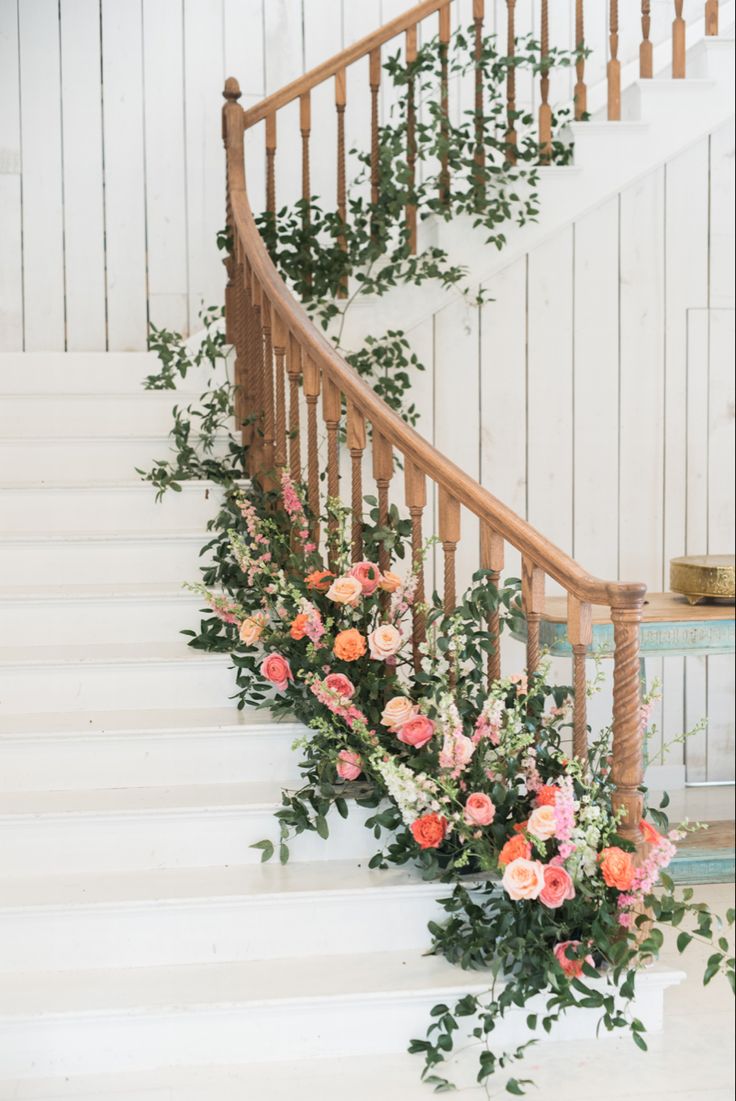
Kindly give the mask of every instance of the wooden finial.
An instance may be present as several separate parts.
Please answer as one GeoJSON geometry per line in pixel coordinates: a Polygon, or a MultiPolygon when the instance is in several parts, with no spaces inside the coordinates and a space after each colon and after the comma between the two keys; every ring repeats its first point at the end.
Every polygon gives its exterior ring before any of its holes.
{"type": "Polygon", "coordinates": [[[229,101],[238,101],[241,97],[241,92],[239,84],[236,78],[232,77],[227,77],[225,83],[223,93],[224,98],[229,101]]]}

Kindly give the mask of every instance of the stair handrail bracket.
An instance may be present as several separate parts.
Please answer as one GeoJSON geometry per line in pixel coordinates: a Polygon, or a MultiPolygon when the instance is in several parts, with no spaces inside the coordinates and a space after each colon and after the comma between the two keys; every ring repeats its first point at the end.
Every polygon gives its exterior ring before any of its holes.
{"type": "MultiPolygon", "coordinates": [[[[614,805],[621,814],[620,834],[644,852],[641,830],[643,766],[639,637],[646,585],[597,579],[435,448],[387,406],[317,328],[276,269],[258,229],[248,200],[243,134],[250,121],[267,118],[281,105],[301,95],[296,82],[246,112],[241,106],[238,81],[230,76],[225,83],[222,130],[226,153],[227,219],[231,251],[227,258],[226,337],[235,350],[236,413],[241,424],[249,472],[256,478],[282,468],[306,483],[311,514],[321,514],[317,419],[319,399],[327,440],[327,496],[340,496],[338,434],[343,408],[347,410],[347,445],[352,462],[353,558],[361,560],[362,460],[367,443],[366,422],[372,427],[373,476],[378,488],[379,521],[389,516],[389,487],[394,471],[394,451],[400,454],[404,468],[405,504],[412,519],[412,549],[415,565],[421,562],[422,519],[427,500],[427,479],[438,491],[438,534],[444,561],[444,602],[448,611],[455,607],[455,552],[461,537],[462,509],[474,514],[480,522],[479,564],[497,582],[504,567],[504,544],[515,546],[522,558],[522,602],[527,622],[527,667],[533,674],[540,658],[540,625],[545,609],[545,578],[550,577],[568,593],[568,636],[572,651],[574,696],[573,745],[577,757],[587,754],[585,663],[592,644],[592,605],[609,607],[614,637],[612,782],[615,788],[614,805]],[[305,407],[307,423],[304,433],[300,421],[305,407]],[[306,463],[301,463],[306,441],[306,463]]],[[[451,0],[429,0],[397,19],[377,35],[381,42],[416,25],[426,14],[448,11],[451,0]]],[[[325,79],[367,52],[359,43],[319,68],[325,79]]],[[[487,623],[497,654],[489,663],[489,679],[500,676],[497,616],[487,623]]],[[[424,617],[415,611],[413,641],[416,648],[423,641],[424,617]]]]}

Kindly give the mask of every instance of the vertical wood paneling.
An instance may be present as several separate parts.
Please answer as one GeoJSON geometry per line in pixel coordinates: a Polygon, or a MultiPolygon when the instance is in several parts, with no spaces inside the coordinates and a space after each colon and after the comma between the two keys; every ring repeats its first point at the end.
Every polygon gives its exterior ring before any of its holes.
{"type": "MultiPolygon", "coordinates": [[[[311,185],[313,194],[317,195],[322,205],[330,210],[336,207],[336,134],[335,89],[334,80],[329,80],[313,90],[311,95],[312,129],[310,142],[311,162],[311,185]]],[[[304,69],[308,70],[341,50],[343,45],[342,30],[342,6],[340,0],[304,0],[304,69]]]]}
{"type": "Polygon", "coordinates": [[[733,308],[735,291],[736,265],[736,220],[734,212],[734,202],[736,163],[736,154],[733,118],[716,130],[710,137],[710,193],[711,213],[710,236],[710,292],[709,305],[714,308],[722,307],[733,308]]]}
{"type": "Polygon", "coordinates": [[[265,93],[264,18],[263,12],[264,0],[224,0],[224,64],[226,76],[235,76],[239,81],[243,94],[261,98],[265,93]]]}
{"type": "Polygon", "coordinates": [[[181,0],[143,0],[144,85],[145,89],[145,134],[149,317],[152,324],[182,332],[188,326],[188,284],[187,227],[183,91],[183,28],[181,0]]]}
{"type": "Polygon", "coordinates": [[[94,350],[106,346],[105,260],[104,233],[100,32],[100,0],[60,0],[61,65],[61,100],[64,156],[63,164],[67,350],[94,350]]]}
{"type": "Polygon", "coordinates": [[[22,204],[24,319],[26,350],[63,350],[65,346],[65,313],[63,206],[59,31],[57,0],[26,0],[19,8],[20,95],[23,175],[22,204]]]}
{"type": "MultiPolygon", "coordinates": [[[[266,93],[269,94],[300,75],[304,70],[303,9],[301,0],[266,0],[264,9],[266,53],[265,64],[266,93]]],[[[295,101],[278,112],[278,151],[276,163],[276,179],[277,207],[296,202],[301,196],[301,142],[299,126],[299,104],[295,101]]],[[[256,127],[255,145],[262,151],[264,147],[263,124],[256,127]]],[[[312,133],[317,128],[313,116],[312,133]]]]}
{"type": "Polygon", "coordinates": [[[19,58],[17,6],[9,1],[0,4],[0,142],[0,239],[2,243],[0,250],[0,350],[22,350],[23,344],[22,244],[20,119],[18,62],[19,58]]]}
{"type": "Polygon", "coordinates": [[[101,0],[103,76],[103,108],[107,269],[108,346],[110,350],[132,350],[144,347],[147,334],[147,280],[145,194],[145,166],[143,132],[142,14],[140,4],[116,0],[101,0]]]}

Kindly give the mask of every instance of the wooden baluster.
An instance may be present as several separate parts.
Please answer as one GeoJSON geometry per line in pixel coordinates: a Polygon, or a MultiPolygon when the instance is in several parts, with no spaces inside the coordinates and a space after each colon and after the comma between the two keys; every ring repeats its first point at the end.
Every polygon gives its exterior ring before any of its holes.
{"type": "MultiPolygon", "coordinates": [[[[335,76],[335,101],[337,120],[337,176],[336,187],[338,217],[342,228],[347,225],[345,142],[346,77],[345,69],[341,69],[335,76]]],[[[343,298],[348,294],[347,273],[341,280],[337,293],[338,297],[343,298]]],[[[338,247],[343,253],[347,253],[347,242],[345,233],[341,232],[338,237],[338,247]]]]}
{"type": "Polygon", "coordinates": [[[249,326],[250,350],[248,357],[249,368],[253,381],[254,408],[253,406],[252,468],[251,473],[255,476],[261,476],[265,465],[264,452],[264,416],[265,400],[263,335],[261,321],[261,289],[252,271],[248,266],[246,284],[251,305],[251,321],[249,326]]]}
{"type": "Polygon", "coordinates": [[[291,478],[294,482],[301,480],[300,417],[299,385],[301,372],[301,349],[295,337],[290,333],[287,366],[289,381],[289,465],[291,478]]]}
{"type": "MultiPolygon", "coordinates": [[[[300,128],[302,144],[302,227],[306,235],[311,219],[310,215],[311,193],[310,166],[311,99],[309,90],[300,96],[300,128]]],[[[305,262],[306,273],[305,278],[306,286],[311,288],[312,282],[312,276],[309,263],[305,262]]],[[[309,251],[309,244],[304,242],[308,257],[309,251]]]]}
{"type": "Polygon", "coordinates": [[[369,77],[371,96],[371,203],[373,207],[377,207],[379,200],[380,172],[379,154],[379,97],[381,78],[381,51],[379,47],[370,52],[369,59],[369,77]]]}
{"type": "Polygon", "coordinates": [[[276,115],[275,111],[265,119],[266,172],[266,209],[275,215],[276,209],[275,161],[277,143],[276,132],[276,115]]]}
{"type": "Polygon", "coordinates": [[[522,603],[527,622],[527,671],[530,678],[536,671],[539,663],[540,647],[540,622],[544,607],[544,599],[545,579],[544,572],[529,559],[523,556],[522,561],[522,603]]]}
{"type": "Polygon", "coordinates": [[[706,0],[705,7],[705,20],[706,28],[705,32],[707,36],[719,35],[719,0],[706,0]]]}
{"type": "Polygon", "coordinates": [[[618,0],[609,0],[609,50],[610,56],[607,66],[607,118],[612,121],[618,121],[621,117],[621,67],[618,59],[619,37],[618,0]]]}
{"type": "Polygon", "coordinates": [[[275,463],[279,473],[286,469],[287,463],[286,399],[285,386],[285,360],[288,336],[286,327],[278,314],[274,313],[272,319],[275,384],[275,463]]]}
{"type": "MultiPolygon", "coordinates": [[[[339,388],[325,373],[323,380],[322,393],[323,404],[322,408],[327,434],[327,498],[331,502],[339,500],[339,453],[338,434],[341,412],[341,396],[339,388]]],[[[330,515],[328,522],[328,552],[330,568],[334,568],[336,557],[336,540],[338,532],[338,522],[336,517],[330,515]]]]}
{"type": "MultiPolygon", "coordinates": [[[[372,446],[373,474],[377,487],[379,523],[381,527],[387,527],[389,514],[389,487],[393,472],[393,452],[392,447],[388,440],[379,433],[374,424],[372,446]]],[[[381,543],[378,554],[378,565],[382,572],[390,568],[390,557],[388,549],[381,543]]]]}
{"type": "MultiPolygon", "coordinates": [[[[506,158],[509,164],[515,164],[517,157],[516,151],[517,143],[517,135],[515,123],[516,119],[516,93],[515,66],[510,63],[507,75],[507,88],[506,92],[507,106],[506,158]]],[[[515,53],[515,10],[516,0],[507,0],[507,55],[510,59],[515,53]]]]}
{"type": "Polygon", "coordinates": [[[419,648],[426,638],[426,614],[424,609],[425,595],[422,520],[423,511],[426,506],[426,479],[424,473],[409,460],[404,459],[405,500],[410,513],[412,532],[412,560],[413,570],[417,577],[417,581],[412,612],[413,620],[412,642],[415,669],[419,670],[421,659],[419,648]]]}
{"type": "Polygon", "coordinates": [[[585,58],[584,54],[585,40],[584,9],[584,0],[576,0],[576,23],[575,27],[576,41],[576,82],[574,91],[575,107],[575,119],[581,121],[587,113],[587,87],[585,81],[585,58]]]}
{"type": "MultiPolygon", "coordinates": [[[[408,81],[407,92],[407,186],[409,197],[406,208],[406,224],[409,247],[413,255],[417,252],[417,211],[416,204],[413,200],[416,182],[416,114],[415,91],[415,77],[411,76],[408,81]]],[[[417,27],[413,26],[406,31],[405,56],[407,66],[412,65],[417,59],[417,27]]]]}
{"type": "Polygon", "coordinates": [[[475,100],[474,104],[475,120],[475,151],[474,158],[476,169],[476,177],[475,182],[478,207],[482,206],[485,193],[484,171],[485,167],[484,132],[484,120],[483,115],[484,107],[483,72],[482,66],[483,42],[484,0],[473,0],[474,42],[475,77],[475,100]]]}
{"type": "Polygon", "coordinates": [[[641,11],[642,41],[640,46],[639,61],[639,78],[649,79],[653,77],[653,45],[650,40],[651,22],[651,0],[642,0],[641,11]]]}
{"type": "Polygon", "coordinates": [[[444,607],[446,614],[454,611],[456,604],[455,556],[457,544],[460,538],[460,503],[441,485],[439,491],[439,534],[444,554],[444,607]]]}
{"type": "Polygon", "coordinates": [[[441,202],[446,205],[449,201],[450,183],[448,161],[448,155],[446,148],[449,141],[449,95],[448,54],[450,34],[450,6],[448,1],[439,11],[440,74],[440,134],[442,149],[440,156],[439,196],[441,202]]]}
{"type": "Polygon", "coordinates": [[[586,654],[592,642],[592,605],[579,601],[574,595],[568,594],[568,638],[573,651],[573,677],[574,699],[573,728],[573,753],[576,758],[587,763],[588,755],[587,704],[586,654]]]}
{"type": "Polygon", "coordinates": [[[541,61],[542,69],[540,83],[541,100],[538,116],[540,154],[540,164],[545,165],[550,163],[552,151],[552,114],[551,107],[548,101],[549,95],[549,23],[548,0],[542,0],[541,15],[541,61]]]}
{"type": "Polygon", "coordinates": [[[686,25],[683,16],[683,0],[675,0],[675,18],[672,25],[672,79],[684,79],[686,75],[686,25]]]}
{"type": "Polygon", "coordinates": [[[243,314],[241,302],[242,296],[242,286],[239,267],[233,255],[228,255],[224,262],[228,278],[225,290],[225,340],[235,349],[234,376],[234,394],[233,401],[235,422],[237,427],[241,426],[244,418],[243,405],[244,361],[242,357],[243,343],[243,314]]]}
{"type": "Polygon", "coordinates": [[[363,454],[366,444],[365,416],[349,401],[347,412],[347,444],[351,458],[351,498],[352,520],[351,535],[352,561],[357,562],[363,560],[363,511],[362,464],[363,454]]]}
{"type": "Polygon", "coordinates": [[[313,542],[319,543],[319,518],[320,508],[319,485],[319,462],[317,416],[317,406],[320,390],[320,376],[319,369],[310,355],[304,352],[302,360],[303,386],[307,407],[307,500],[313,516],[311,529],[313,542]]]}
{"type": "Polygon", "coordinates": [[[613,607],[611,611],[614,630],[612,781],[615,787],[613,798],[613,811],[623,810],[624,814],[618,831],[622,837],[636,845],[641,854],[643,846],[640,825],[643,809],[643,798],[639,789],[643,780],[643,736],[641,722],[641,695],[639,649],[639,638],[643,597],[627,606],[613,607]]]}
{"type": "Polygon", "coordinates": [[[261,324],[263,336],[263,393],[264,399],[263,412],[264,465],[267,473],[272,474],[274,467],[274,438],[275,434],[274,397],[274,381],[271,308],[269,300],[262,293],[261,300],[261,324]]]}
{"type": "MultiPolygon", "coordinates": [[[[480,529],[480,567],[490,572],[489,580],[497,589],[504,566],[504,541],[501,535],[485,522],[481,522],[480,529]]],[[[487,665],[487,674],[489,686],[501,677],[500,633],[500,616],[498,606],[489,616],[487,622],[488,630],[494,648],[493,653],[489,655],[487,665]]]]}

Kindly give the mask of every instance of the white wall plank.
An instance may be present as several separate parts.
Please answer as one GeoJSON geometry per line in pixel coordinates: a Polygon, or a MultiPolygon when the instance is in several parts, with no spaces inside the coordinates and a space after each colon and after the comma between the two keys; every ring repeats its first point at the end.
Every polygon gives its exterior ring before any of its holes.
{"type": "Polygon", "coordinates": [[[143,121],[142,23],[140,5],[127,3],[122,0],[102,0],[103,115],[105,175],[105,217],[107,257],[108,346],[110,350],[135,350],[145,347],[147,335],[147,282],[143,121]]]}
{"type": "Polygon", "coordinates": [[[23,175],[22,205],[24,322],[26,350],[63,350],[65,346],[65,311],[61,115],[59,100],[60,72],[58,10],[56,0],[28,0],[19,6],[20,89],[23,175]]]}
{"type": "Polygon", "coordinates": [[[265,93],[264,12],[264,0],[224,0],[224,55],[225,75],[237,77],[244,95],[253,95],[261,98],[265,93]]]}
{"type": "MultiPolygon", "coordinates": [[[[335,101],[335,81],[330,79],[314,89],[311,96],[312,130],[310,142],[311,164],[310,182],[313,194],[317,196],[324,209],[334,209],[336,205],[337,143],[337,131],[335,101]]],[[[341,51],[343,42],[342,27],[342,6],[339,0],[304,0],[304,67],[307,71],[341,51]]]]}
{"type": "Polygon", "coordinates": [[[0,5],[0,102],[3,106],[0,112],[0,238],[3,243],[0,253],[0,349],[11,351],[23,349],[22,243],[20,120],[19,89],[19,48],[16,4],[4,0],[0,5]]]}
{"type": "Polygon", "coordinates": [[[736,153],[734,133],[734,120],[732,119],[712,134],[710,140],[710,191],[711,213],[710,258],[710,306],[715,307],[734,307],[736,268],[736,218],[734,212],[734,201],[736,162],[736,153]]]}

